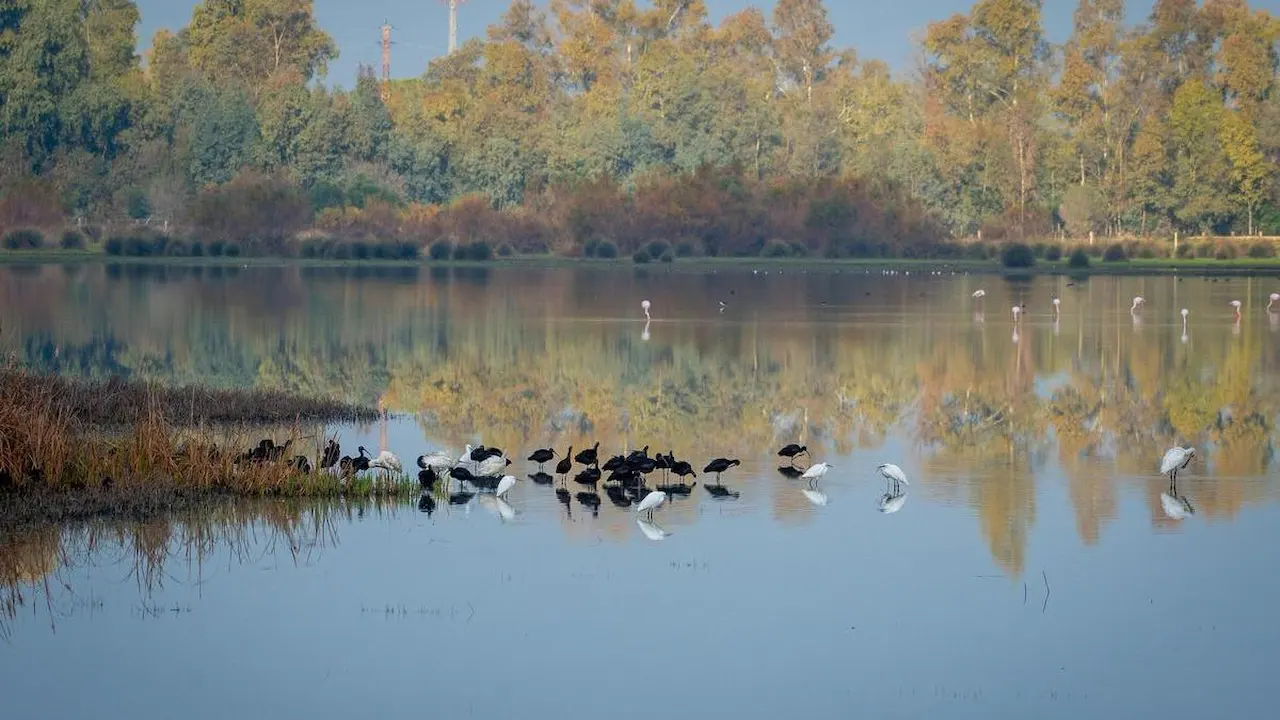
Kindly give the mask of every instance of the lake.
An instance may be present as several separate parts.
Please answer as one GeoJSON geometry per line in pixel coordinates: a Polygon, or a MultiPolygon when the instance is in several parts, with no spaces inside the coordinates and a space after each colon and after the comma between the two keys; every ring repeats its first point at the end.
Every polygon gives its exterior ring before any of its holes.
{"type": "Polygon", "coordinates": [[[522,480],[502,504],[482,494],[464,505],[387,501],[231,502],[136,523],[91,522],[0,536],[0,680],[7,717],[348,717],[369,713],[399,717],[835,717],[1264,717],[1280,652],[1280,580],[1267,557],[1280,543],[1280,498],[1273,456],[1280,401],[1280,315],[1265,311],[1275,278],[1034,277],[826,268],[463,268],[194,267],[88,264],[0,267],[0,350],[35,369],[84,377],[124,374],[172,383],[270,387],[383,405],[389,418],[369,426],[335,427],[345,451],[392,449],[409,468],[420,453],[481,443],[507,449],[522,480]],[[659,509],[650,526],[600,492],[600,505],[531,481],[533,448],[582,449],[599,441],[601,459],[648,445],[702,467],[714,457],[741,458],[720,480],[701,472],[693,492],[659,509]],[[777,448],[796,441],[834,467],[815,485],[782,475],[777,448]],[[1172,493],[1158,463],[1173,444],[1197,448],[1172,493]],[[880,463],[898,463],[910,481],[899,494],[876,472],[880,463]]]}

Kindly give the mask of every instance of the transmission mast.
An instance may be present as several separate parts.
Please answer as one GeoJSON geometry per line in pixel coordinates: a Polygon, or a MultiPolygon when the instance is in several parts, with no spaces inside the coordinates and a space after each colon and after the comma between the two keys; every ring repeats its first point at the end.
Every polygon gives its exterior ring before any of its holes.
{"type": "Polygon", "coordinates": [[[457,15],[459,5],[467,0],[443,0],[447,3],[449,11],[449,30],[448,53],[453,54],[457,48],[457,15]]]}
{"type": "Polygon", "coordinates": [[[391,45],[391,31],[394,27],[385,20],[381,30],[381,63],[380,94],[384,103],[388,100],[390,75],[391,45]]]}

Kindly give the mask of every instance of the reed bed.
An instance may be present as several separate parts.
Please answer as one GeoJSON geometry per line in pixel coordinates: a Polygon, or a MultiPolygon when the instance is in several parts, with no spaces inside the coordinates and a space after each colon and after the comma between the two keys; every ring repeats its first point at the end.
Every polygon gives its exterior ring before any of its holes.
{"type": "Polygon", "coordinates": [[[26,524],[38,518],[85,518],[109,513],[144,517],[155,512],[198,503],[202,498],[222,495],[260,497],[313,497],[347,495],[410,495],[416,484],[406,477],[340,477],[323,471],[304,472],[292,463],[299,455],[318,468],[319,450],[325,440],[321,422],[376,417],[376,412],[337,403],[296,398],[268,392],[213,391],[196,388],[174,390],[115,380],[96,384],[59,379],[9,369],[0,371],[0,527],[26,524]],[[275,461],[250,461],[243,455],[263,437],[262,422],[286,420],[292,422],[271,440],[288,446],[275,461]],[[305,421],[315,426],[309,433],[305,421]]]}

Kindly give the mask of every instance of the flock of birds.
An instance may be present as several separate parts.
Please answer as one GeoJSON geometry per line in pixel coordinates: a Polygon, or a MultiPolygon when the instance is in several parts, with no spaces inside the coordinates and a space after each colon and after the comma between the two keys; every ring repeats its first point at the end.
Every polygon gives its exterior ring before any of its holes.
{"type": "MultiPolygon", "coordinates": [[[[671,534],[654,523],[654,513],[675,499],[690,496],[697,485],[698,473],[688,461],[677,459],[672,452],[649,454],[649,446],[600,461],[599,442],[574,454],[572,446],[562,454],[552,447],[537,449],[526,458],[538,468],[527,477],[538,485],[555,485],[556,498],[569,510],[574,499],[596,515],[603,501],[597,491],[602,484],[605,495],[617,508],[634,509],[641,531],[653,540],[671,534]],[[546,464],[558,458],[552,475],[545,471],[546,464]],[[583,489],[574,494],[567,488],[570,481],[583,489]],[[661,475],[651,487],[649,478],[661,470],[661,475]]],[[[517,514],[506,498],[521,480],[506,471],[513,463],[500,448],[467,445],[460,457],[439,451],[418,456],[419,509],[429,514],[436,509],[436,489],[447,490],[449,505],[467,505],[474,499],[490,508],[507,521],[517,514]]],[[[384,450],[374,457],[361,445],[356,456],[341,456],[337,439],[328,439],[318,460],[319,470],[337,476],[343,484],[367,472],[378,482],[397,482],[404,477],[403,466],[395,453],[384,450]]],[[[778,450],[777,455],[788,461],[777,469],[786,478],[806,481],[802,493],[813,505],[826,506],[829,498],[817,485],[834,465],[827,462],[796,465],[801,456],[811,460],[807,446],[791,443],[778,450]]],[[[1169,477],[1169,489],[1160,495],[1162,509],[1170,519],[1181,520],[1196,512],[1187,498],[1177,491],[1177,477],[1196,457],[1193,447],[1172,447],[1161,458],[1160,473],[1169,477]]],[[[875,472],[887,483],[877,505],[880,513],[896,513],[905,505],[909,481],[903,469],[894,463],[878,464],[875,472]]],[[[722,474],[741,464],[740,459],[719,457],[704,465],[702,473],[715,475],[715,480],[702,486],[715,499],[737,499],[741,493],[722,485],[722,474]]],[[[280,462],[286,457],[292,441],[277,445],[265,438],[237,461],[280,462]]],[[[291,462],[300,472],[311,473],[310,460],[299,454],[291,462]]]]}
{"type": "MultiPolygon", "coordinates": [[[[1146,304],[1145,298],[1141,296],[1134,296],[1129,311],[1137,322],[1146,304]]],[[[1266,310],[1268,314],[1280,314],[1280,309],[1277,305],[1280,301],[1280,293],[1270,293],[1266,310]]],[[[1242,309],[1243,305],[1240,300],[1231,300],[1227,305],[1234,311],[1234,317],[1237,322],[1243,317],[1242,309]]],[[[1025,304],[1020,303],[1013,306],[1011,310],[1014,323],[1019,322],[1027,309],[1025,304]]],[[[1052,300],[1052,312],[1056,318],[1061,314],[1061,299],[1055,296],[1052,300]]],[[[987,293],[983,289],[979,289],[970,294],[972,298],[980,303],[987,293]]],[[[1189,312],[1188,308],[1181,308],[1180,313],[1185,331],[1185,327],[1189,312]]]]}

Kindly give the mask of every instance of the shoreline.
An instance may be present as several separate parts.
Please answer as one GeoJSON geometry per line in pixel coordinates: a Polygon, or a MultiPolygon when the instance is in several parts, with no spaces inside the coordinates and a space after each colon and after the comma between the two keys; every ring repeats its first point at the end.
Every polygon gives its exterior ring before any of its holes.
{"type": "Polygon", "coordinates": [[[1192,259],[1136,259],[1114,262],[1094,261],[1088,268],[1071,268],[1065,259],[1058,261],[1040,260],[1030,268],[1011,268],[1003,266],[998,260],[874,258],[685,257],[669,262],[636,263],[629,257],[607,259],[537,255],[519,255],[483,261],[472,260],[386,259],[348,260],[278,257],[135,257],[111,256],[91,251],[36,250],[32,251],[0,251],[0,266],[86,264],[183,267],[245,268],[266,267],[335,268],[353,269],[372,268],[592,268],[612,271],[630,269],[649,272],[700,271],[723,269],[753,270],[794,269],[808,272],[854,270],[949,271],[977,274],[1018,276],[1037,275],[1176,275],[1181,274],[1280,275],[1280,258],[1192,259]]]}

